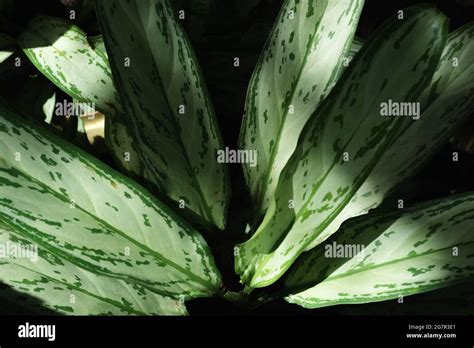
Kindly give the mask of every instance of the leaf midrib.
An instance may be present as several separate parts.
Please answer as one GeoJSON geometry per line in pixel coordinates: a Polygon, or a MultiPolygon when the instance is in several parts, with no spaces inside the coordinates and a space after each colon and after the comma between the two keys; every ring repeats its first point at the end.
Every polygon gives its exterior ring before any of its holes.
{"type": "MultiPolygon", "coordinates": [[[[357,190],[353,191],[349,193],[351,195],[344,200],[338,208],[325,219],[317,229],[318,234],[309,239],[306,243],[304,243],[301,250],[303,250],[323,231],[334,219],[347,204],[357,192],[357,190]]],[[[391,146],[401,127],[403,120],[399,119],[395,120],[395,124],[390,131],[391,132],[376,154],[382,151],[385,152],[386,149],[391,146]]],[[[412,92],[412,96],[419,96],[427,86],[430,82],[426,79],[424,86],[423,84],[414,84],[419,87],[412,92]]],[[[263,281],[256,282],[260,285],[263,284],[271,283],[275,278],[279,278],[281,276],[275,275],[270,278],[263,281]]],[[[308,205],[309,201],[307,201],[299,211],[294,220],[295,222],[300,217],[302,212],[305,210],[307,205],[308,205]]],[[[446,39],[447,35],[444,30],[439,36],[434,38],[442,41],[446,39]]],[[[368,162],[372,170],[378,162],[373,160],[372,162],[368,162]]],[[[371,51],[371,46],[366,46],[367,53],[371,51]]],[[[431,64],[428,64],[425,71],[432,68],[431,64]]],[[[313,197],[317,189],[316,187],[311,194],[311,197],[313,197]]],[[[436,67],[433,67],[432,75],[435,73],[436,67]]],[[[326,177],[327,175],[320,181],[319,187],[326,177]]],[[[297,258],[294,256],[290,259],[293,261],[297,258]]],[[[254,280],[258,272],[256,272],[253,276],[254,280]]],[[[330,169],[335,165],[337,161],[333,163],[330,169]]],[[[263,267],[261,264],[258,269],[262,269],[263,267]]],[[[351,142],[349,141],[345,146],[351,142]]],[[[442,55],[442,49],[440,53],[442,55]]],[[[361,57],[359,54],[359,60],[361,57]]],[[[424,73],[422,76],[426,76],[424,73]]],[[[327,105],[332,105],[328,103],[327,105]]],[[[358,129],[361,125],[360,123],[358,129]]],[[[362,185],[360,183],[359,187],[362,185]]],[[[263,264],[266,265],[266,262],[263,264]]]]}
{"type": "MultiPolygon", "coordinates": [[[[152,58],[157,74],[158,79],[162,94],[163,94],[169,114],[173,115],[171,124],[172,124],[178,140],[178,145],[181,149],[186,161],[187,167],[192,174],[191,177],[196,189],[203,208],[206,215],[210,222],[218,225],[214,219],[210,208],[202,190],[202,188],[197,177],[183,141],[182,134],[179,130],[175,113],[171,107],[169,100],[168,93],[167,93],[162,80],[160,71],[157,66],[153,53],[148,49],[152,58]]],[[[140,21],[140,25],[135,25],[136,29],[142,32],[142,37],[144,37],[149,47],[151,46],[146,28],[142,25],[143,21],[140,21]]],[[[124,11],[131,23],[134,23],[129,12],[124,11]]],[[[172,31],[176,36],[174,28],[171,24],[170,27],[172,31]]],[[[169,13],[166,13],[167,20],[170,21],[169,13]]],[[[122,88],[122,93],[127,94],[127,92],[124,92],[124,88],[122,88]]],[[[103,13],[101,13],[103,17],[107,16],[103,13]]],[[[113,45],[116,47],[120,49],[120,46],[113,45]]],[[[143,157],[141,150],[139,154],[143,157]]]]}
{"type": "MultiPolygon", "coordinates": [[[[96,215],[94,215],[76,203],[75,207],[112,230],[116,233],[150,254],[173,268],[189,277],[189,278],[211,290],[216,291],[216,286],[194,274],[164,256],[160,253],[141,243],[116,228],[96,215]]],[[[47,185],[31,176],[23,171],[13,167],[11,168],[21,173],[25,177],[41,186],[45,190],[50,192],[54,196],[64,202],[68,202],[66,198],[59,193],[47,185]]],[[[154,287],[150,289],[155,292],[158,290],[154,287]]],[[[150,285],[146,284],[141,284],[149,288],[150,288],[150,285]]],[[[11,223],[4,222],[9,225],[11,223]]]]}
{"type": "Polygon", "coordinates": [[[298,86],[301,80],[302,74],[305,68],[308,61],[308,53],[313,45],[316,34],[329,3],[329,1],[327,1],[322,15],[319,20],[315,25],[311,38],[310,42],[306,48],[304,57],[303,62],[298,72],[298,75],[296,80],[295,87],[292,91],[291,96],[288,100],[288,103],[285,104],[284,113],[282,118],[281,125],[278,129],[277,135],[266,171],[261,184],[262,190],[259,196],[258,200],[258,204],[255,206],[261,211],[263,206],[270,176],[272,170],[273,164],[276,158],[277,149],[279,148],[281,137],[288,113],[288,108],[291,104],[293,100],[298,86]]]}

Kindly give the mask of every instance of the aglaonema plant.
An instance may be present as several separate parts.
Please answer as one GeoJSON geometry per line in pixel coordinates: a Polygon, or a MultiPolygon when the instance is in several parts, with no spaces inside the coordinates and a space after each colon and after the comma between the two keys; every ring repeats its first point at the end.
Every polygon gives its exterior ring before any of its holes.
{"type": "MultiPolygon", "coordinates": [[[[447,17],[433,6],[419,5],[399,11],[364,42],[354,38],[364,1],[360,0],[310,1],[285,0],[249,83],[238,151],[244,154],[254,153],[257,162],[243,163],[243,171],[252,205],[248,239],[234,248],[235,270],[244,286],[240,293],[228,292],[205,239],[207,232],[226,234],[227,213],[231,192],[227,166],[217,156],[224,148],[218,122],[193,49],[180,24],[179,12],[170,0],[96,0],[96,14],[103,35],[91,36],[70,21],[42,15],[32,20],[17,41],[23,52],[48,80],[78,103],[85,104],[106,115],[105,139],[116,170],[35,122],[24,118],[3,98],[0,105],[0,245],[15,245],[35,251],[36,258],[6,257],[0,258],[0,281],[9,287],[0,289],[0,296],[16,301],[26,294],[32,297],[21,303],[67,314],[185,315],[187,301],[209,295],[251,305],[280,298],[307,308],[381,301],[419,293],[474,279],[474,236],[470,230],[474,216],[474,192],[403,207],[403,196],[391,208],[370,212],[396,193],[398,185],[415,173],[469,116],[474,106],[474,24],[468,24],[449,34],[447,17]],[[405,116],[397,107],[411,111],[405,116]]],[[[0,64],[8,61],[16,50],[13,38],[1,36],[0,64]]]]}

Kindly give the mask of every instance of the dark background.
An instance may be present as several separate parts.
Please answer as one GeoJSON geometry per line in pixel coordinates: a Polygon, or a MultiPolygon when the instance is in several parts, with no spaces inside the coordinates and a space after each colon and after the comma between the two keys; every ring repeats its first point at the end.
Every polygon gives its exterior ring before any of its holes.
{"type": "MultiPolygon", "coordinates": [[[[237,148],[237,140],[240,129],[247,86],[260,52],[281,6],[283,0],[213,0],[211,9],[208,13],[198,14],[188,13],[183,24],[191,39],[202,69],[214,106],[226,147],[237,148]],[[234,57],[240,58],[240,68],[233,67],[234,57]]],[[[462,128],[451,141],[436,154],[427,166],[401,188],[407,198],[406,203],[417,202],[462,192],[474,190],[474,121],[462,128]],[[459,163],[451,162],[452,151],[460,151],[459,163]]],[[[292,314],[316,316],[355,314],[474,314],[474,283],[469,283],[424,294],[406,297],[404,304],[398,304],[396,300],[362,305],[335,306],[316,310],[307,310],[295,305],[291,305],[282,300],[266,304],[254,310],[252,314],[292,314]]],[[[228,226],[225,232],[202,231],[211,246],[228,290],[239,292],[242,288],[233,270],[233,248],[235,244],[244,240],[245,216],[251,204],[243,180],[240,165],[230,165],[233,193],[228,218],[228,226]]],[[[356,35],[364,40],[385,20],[407,6],[422,2],[433,3],[450,18],[450,31],[474,19],[474,0],[448,0],[426,1],[402,0],[367,0],[364,8],[356,35]]],[[[60,0],[25,1],[15,0],[15,5],[6,12],[0,13],[0,31],[14,36],[18,35],[32,17],[40,13],[66,18],[67,10],[60,0]]],[[[228,314],[248,314],[247,310],[219,299],[198,299],[188,303],[189,313],[199,315],[228,314]]],[[[86,13],[78,19],[81,27],[91,35],[99,33],[94,13],[86,13]]],[[[21,79],[9,79],[5,81],[0,72],[0,96],[6,96],[21,83],[21,79]]],[[[0,314],[12,314],[25,312],[11,303],[5,304],[0,301],[0,314]]],[[[35,74],[35,68],[28,64],[18,74],[35,74]]],[[[175,0],[178,8],[187,8],[192,0],[175,0]]],[[[80,8],[82,1],[68,0],[71,6],[80,8]]],[[[100,158],[113,166],[106,153],[100,158]]]]}

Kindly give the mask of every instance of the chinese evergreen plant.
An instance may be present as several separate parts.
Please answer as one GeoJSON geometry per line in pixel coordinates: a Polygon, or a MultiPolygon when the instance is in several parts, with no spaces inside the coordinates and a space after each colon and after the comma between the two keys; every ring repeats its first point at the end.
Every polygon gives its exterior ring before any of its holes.
{"type": "Polygon", "coordinates": [[[95,8],[102,35],[89,37],[74,21],[42,15],[35,17],[16,39],[0,33],[0,61],[3,74],[13,74],[23,52],[41,74],[30,81],[35,96],[0,99],[0,244],[35,249],[38,257],[0,257],[0,298],[65,314],[185,315],[187,301],[201,297],[215,296],[251,306],[281,298],[307,308],[395,299],[472,280],[474,276],[474,193],[470,192],[404,207],[403,197],[396,196],[399,184],[418,171],[472,113],[474,105],[474,23],[470,23],[448,34],[448,18],[431,5],[419,5],[398,11],[364,42],[354,38],[364,0],[285,0],[249,83],[238,149],[225,149],[220,130],[226,118],[217,119],[196,57],[179,20],[187,13],[170,0],[95,0],[95,8]],[[234,247],[235,271],[243,284],[241,293],[227,291],[206,240],[209,234],[224,234],[233,221],[226,218],[231,192],[227,162],[240,162],[251,201],[251,213],[243,242],[234,247]],[[84,138],[84,124],[100,114],[105,116],[105,144],[115,163],[106,163],[80,148],[84,138]],[[68,109],[62,98],[91,109],[58,136],[51,125],[58,108],[68,109]],[[397,197],[396,201],[372,212],[389,197],[397,197]]]}

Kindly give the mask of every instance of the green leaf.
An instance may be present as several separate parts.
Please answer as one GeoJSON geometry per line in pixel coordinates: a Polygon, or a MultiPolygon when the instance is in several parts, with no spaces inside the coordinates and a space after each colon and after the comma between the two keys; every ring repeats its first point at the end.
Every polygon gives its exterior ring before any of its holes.
{"type": "MultiPolygon", "coordinates": [[[[82,151],[41,129],[36,129],[25,121],[19,122],[17,116],[0,105],[0,184],[2,194],[0,198],[0,221],[17,234],[37,245],[39,249],[55,255],[58,263],[67,262],[86,271],[119,282],[130,283],[131,295],[140,298],[142,288],[159,295],[153,298],[165,297],[164,303],[158,302],[153,310],[169,307],[169,299],[184,300],[210,295],[219,292],[220,278],[209,249],[202,237],[168,208],[139,186],[82,151]]],[[[0,281],[11,285],[9,275],[4,273],[0,281]]]]}
{"type": "Polygon", "coordinates": [[[105,122],[105,141],[118,168],[132,178],[139,178],[149,182],[151,177],[148,173],[147,169],[144,165],[140,158],[139,150],[132,134],[126,123],[124,115],[121,113],[116,113],[113,118],[109,117],[106,117],[105,122]]]}
{"type": "Polygon", "coordinates": [[[185,203],[186,211],[204,225],[214,224],[220,228],[224,228],[230,191],[226,165],[216,161],[217,151],[224,148],[211,104],[192,49],[175,16],[168,0],[122,1],[97,1],[97,11],[116,84],[126,110],[124,117],[139,150],[140,157],[157,187],[175,202],[185,203]]]}
{"type": "Polygon", "coordinates": [[[420,204],[404,211],[386,214],[375,214],[358,218],[345,223],[337,234],[300,258],[288,274],[284,282],[286,289],[292,293],[287,300],[307,308],[314,308],[340,304],[364,303],[398,298],[444,287],[461,282],[474,279],[474,235],[472,231],[474,216],[474,193],[468,194],[420,204]],[[339,251],[343,257],[337,257],[339,251]]]}
{"type": "Polygon", "coordinates": [[[147,289],[135,283],[100,275],[77,266],[66,258],[61,258],[46,249],[42,249],[19,233],[13,231],[7,226],[2,226],[0,221],[0,248],[1,252],[9,251],[13,256],[0,259],[0,281],[9,284],[16,292],[11,292],[10,287],[0,290],[0,298],[17,303],[23,303],[27,308],[26,314],[30,313],[39,306],[61,313],[79,315],[146,315],[150,314],[167,315],[183,315],[187,314],[185,307],[182,302],[176,300],[171,297],[162,296],[147,289]],[[14,257],[15,252],[18,256],[14,257]]]}
{"type": "Polygon", "coordinates": [[[246,109],[240,137],[240,147],[249,151],[256,151],[258,155],[258,164],[244,163],[244,173],[252,197],[256,205],[256,217],[261,216],[268,207],[277,185],[280,174],[296,147],[299,135],[311,115],[333,88],[343,69],[344,58],[348,55],[364,1],[354,0],[329,1],[325,0],[309,1],[286,0],[283,5],[255,69],[247,92],[246,109]]]}
{"type": "Polygon", "coordinates": [[[96,53],[102,56],[104,60],[108,61],[108,57],[105,45],[103,39],[102,35],[98,35],[96,36],[92,36],[88,38],[89,43],[96,53]]]}
{"type": "Polygon", "coordinates": [[[336,230],[331,224],[351,201],[363,184],[370,182],[371,173],[400,133],[400,129],[407,129],[406,122],[417,122],[406,117],[381,117],[381,104],[391,100],[398,102],[415,102],[430,81],[437,66],[446,40],[446,19],[444,15],[430,6],[415,6],[405,10],[405,20],[399,20],[395,17],[390,20],[369,39],[324,104],[311,118],[302,134],[295,152],[282,174],[272,203],[261,225],[251,239],[237,247],[236,270],[250,287],[261,287],[271,284],[287,270],[298,256],[316,240],[320,243],[336,230]]]}
{"type": "Polygon", "coordinates": [[[433,78],[432,85],[425,92],[423,96],[423,103],[425,108],[432,108],[434,104],[439,102],[446,94],[455,94],[449,98],[458,100],[457,96],[468,87],[472,87],[474,63],[471,58],[474,52],[474,42],[472,39],[474,36],[474,22],[470,22],[453,32],[449,35],[447,44],[443,52],[440,65],[433,78]]]}
{"type": "Polygon", "coordinates": [[[120,102],[113,83],[112,76],[108,63],[103,57],[95,53],[88,41],[85,33],[78,27],[65,20],[53,17],[39,16],[32,20],[27,28],[19,37],[19,42],[24,52],[36,67],[40,71],[59,88],[67,94],[83,103],[89,103],[102,113],[112,115],[120,108],[120,102]]]}
{"type": "Polygon", "coordinates": [[[15,47],[16,43],[15,40],[7,35],[0,33],[0,64],[7,60],[7,59],[13,55],[15,51],[15,47]]]}
{"type": "Polygon", "coordinates": [[[371,209],[377,207],[392,190],[396,186],[412,175],[427,162],[438,149],[449,140],[455,129],[464,123],[471,114],[474,104],[474,62],[471,58],[474,54],[474,41],[470,38],[474,37],[474,24],[470,23],[450,34],[442,55],[439,66],[433,77],[430,85],[419,99],[422,111],[420,119],[415,122],[409,121],[404,124],[394,142],[383,155],[374,169],[352,199],[318,238],[313,241],[305,250],[311,249],[337,230],[343,221],[349,218],[366,213],[371,209]],[[458,58],[457,65],[453,65],[453,58],[458,58]]]}
{"type": "Polygon", "coordinates": [[[112,80],[112,74],[109,64],[102,36],[87,37],[81,29],[62,19],[50,17],[37,17],[23,34],[20,42],[23,46],[25,52],[39,70],[59,88],[79,103],[92,103],[87,105],[81,105],[93,113],[96,109],[106,114],[106,134],[105,139],[115,163],[124,172],[133,177],[148,177],[133,143],[133,139],[125,124],[122,107],[112,80]]]}

